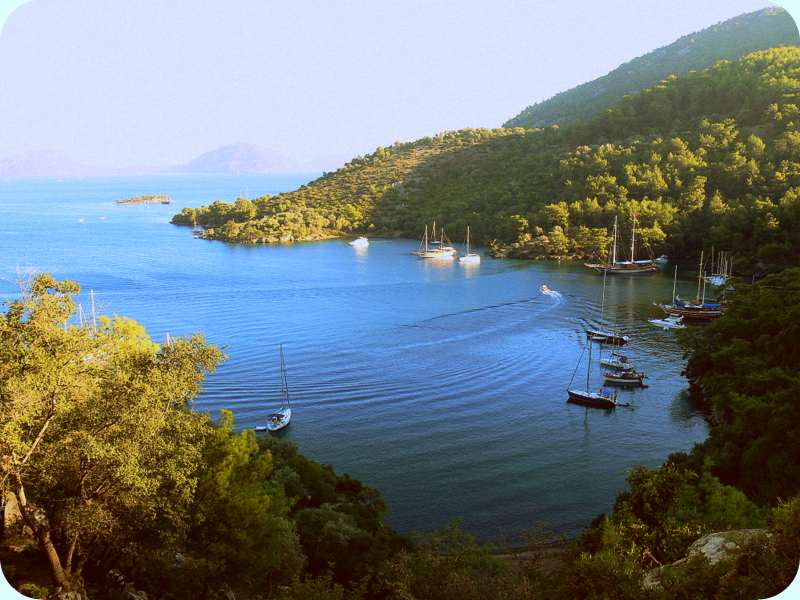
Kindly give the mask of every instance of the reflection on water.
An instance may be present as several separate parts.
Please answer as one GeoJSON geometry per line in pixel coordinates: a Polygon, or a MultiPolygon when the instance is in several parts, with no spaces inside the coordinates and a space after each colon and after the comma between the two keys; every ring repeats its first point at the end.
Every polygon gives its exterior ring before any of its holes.
{"type": "MultiPolygon", "coordinates": [[[[9,214],[0,243],[2,277],[12,277],[17,264],[30,264],[93,289],[111,312],[137,319],[156,339],[200,330],[210,342],[225,346],[229,358],[207,382],[196,408],[216,415],[221,408],[233,409],[238,427],[255,427],[279,400],[280,382],[277,347],[283,344],[293,404],[293,422],[278,435],[297,442],[302,452],[381,489],[391,509],[390,522],[403,533],[436,529],[463,515],[465,528],[483,540],[511,536],[541,520],[560,533],[577,534],[598,512],[607,512],[624,484],[624,472],[637,463],[654,468],[676,450],[688,450],[708,432],[700,414],[691,408],[685,396],[681,354],[672,334],[650,326],[645,319],[659,315],[652,303],[672,297],[672,274],[608,278],[602,320],[628,332],[634,341],[625,349],[647,375],[648,388],[619,391],[630,407],[607,411],[566,404],[566,388],[586,343],[584,329],[601,321],[602,278],[579,263],[483,259],[479,265],[417,258],[417,240],[373,240],[361,250],[340,239],[303,244],[237,245],[200,240],[167,222],[181,207],[233,200],[245,184],[258,194],[274,193],[306,182],[237,176],[169,177],[0,182],[0,201],[9,214]],[[171,205],[113,205],[115,198],[162,192],[174,198],[171,205]]],[[[594,368],[591,386],[602,385],[602,370],[594,368]]],[[[679,281],[689,295],[694,283],[679,281]]]]}

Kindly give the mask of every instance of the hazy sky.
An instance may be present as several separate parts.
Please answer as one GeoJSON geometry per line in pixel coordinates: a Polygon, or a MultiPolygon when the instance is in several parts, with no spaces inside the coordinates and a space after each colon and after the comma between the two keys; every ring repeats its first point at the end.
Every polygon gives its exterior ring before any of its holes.
{"type": "MultiPolygon", "coordinates": [[[[567,1],[515,0],[240,0],[33,0],[27,3],[11,0],[6,9],[20,5],[7,19],[0,35],[0,158],[32,150],[60,150],[86,164],[115,167],[181,164],[207,151],[238,142],[253,143],[302,161],[328,155],[350,157],[373,152],[375,148],[465,127],[497,127],[532,104],[607,73],[627,61],[733,16],[773,5],[765,0],[571,0],[567,1]]],[[[781,4],[796,15],[799,0],[781,4]]]]}

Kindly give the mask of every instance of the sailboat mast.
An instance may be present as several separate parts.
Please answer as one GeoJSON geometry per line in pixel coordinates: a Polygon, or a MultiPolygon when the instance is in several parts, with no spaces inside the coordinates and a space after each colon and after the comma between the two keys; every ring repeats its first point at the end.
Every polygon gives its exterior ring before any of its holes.
{"type": "Polygon", "coordinates": [[[282,347],[282,343],[280,346],[281,374],[282,388],[281,392],[282,394],[282,407],[285,400],[286,405],[290,406],[289,396],[288,389],[288,384],[286,378],[284,356],[282,347]]]}
{"type": "Polygon", "coordinates": [[[698,288],[696,300],[700,303],[700,290],[702,281],[703,263],[703,251],[701,251],[700,264],[699,262],[698,284],[698,288]]]}
{"type": "Polygon", "coordinates": [[[675,267],[673,286],[672,299],[672,303],[673,307],[675,305],[676,297],[676,291],[677,271],[677,264],[675,267]]]}
{"type": "Polygon", "coordinates": [[[632,238],[631,247],[631,263],[633,263],[635,259],[635,242],[636,220],[636,213],[633,216],[632,238]]]}
{"type": "Polygon", "coordinates": [[[604,271],[604,281],[602,295],[601,306],[601,310],[600,329],[603,330],[604,326],[604,311],[605,293],[606,287],[607,271],[604,271]]]}
{"type": "Polygon", "coordinates": [[[589,354],[587,368],[586,391],[588,395],[590,387],[590,375],[592,355],[592,345],[593,345],[591,341],[589,341],[589,354]]]}
{"type": "Polygon", "coordinates": [[[619,217],[615,216],[614,227],[613,239],[612,254],[612,265],[616,264],[617,260],[617,245],[618,223],[618,218],[619,217]]]}

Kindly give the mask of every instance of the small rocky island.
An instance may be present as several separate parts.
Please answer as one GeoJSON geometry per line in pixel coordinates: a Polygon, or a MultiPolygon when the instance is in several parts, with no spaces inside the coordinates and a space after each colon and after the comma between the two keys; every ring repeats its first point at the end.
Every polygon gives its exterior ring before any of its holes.
{"type": "Polygon", "coordinates": [[[143,203],[152,203],[171,204],[171,197],[164,195],[146,195],[140,197],[138,196],[121,200],[116,200],[116,204],[143,203]]]}

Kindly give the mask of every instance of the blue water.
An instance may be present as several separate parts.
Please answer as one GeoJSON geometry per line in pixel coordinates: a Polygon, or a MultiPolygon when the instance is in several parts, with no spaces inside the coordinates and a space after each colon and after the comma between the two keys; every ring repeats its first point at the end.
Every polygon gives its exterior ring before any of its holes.
{"type": "MultiPolygon", "coordinates": [[[[602,277],[576,262],[485,260],[475,267],[416,258],[417,241],[373,239],[366,250],[355,250],[344,240],[275,245],[239,245],[195,239],[188,228],[168,224],[180,208],[294,190],[315,175],[289,175],[183,175],[73,179],[17,179],[0,182],[0,278],[11,279],[28,266],[82,283],[85,310],[91,288],[103,314],[120,314],[141,322],[155,339],[200,331],[230,356],[208,380],[195,408],[218,416],[220,408],[233,409],[238,427],[258,426],[280,400],[279,345],[283,344],[293,408],[293,422],[280,435],[297,442],[302,453],[381,489],[391,511],[389,522],[402,533],[432,531],[462,515],[465,529],[482,540],[509,541],[539,520],[559,534],[575,535],[600,512],[609,512],[632,465],[658,466],[672,451],[687,450],[707,435],[706,423],[687,403],[682,357],[673,333],[650,326],[645,319],[661,314],[651,303],[672,298],[673,266],[651,276],[608,278],[604,316],[635,338],[627,349],[647,376],[648,388],[619,392],[631,406],[610,412],[567,404],[566,388],[586,386],[585,326],[599,324],[602,277]],[[169,194],[173,204],[116,205],[114,200],[148,194],[169,194]],[[559,294],[542,294],[542,283],[559,294]]],[[[688,273],[678,281],[678,292],[690,298],[697,290],[688,273]]],[[[591,387],[603,384],[595,347],[591,387]]],[[[14,297],[16,288],[2,279],[0,298],[14,297]]]]}

